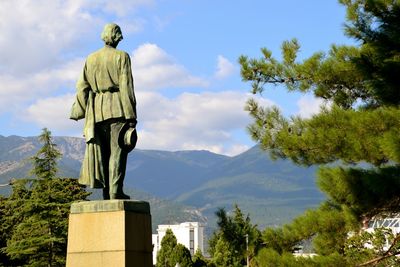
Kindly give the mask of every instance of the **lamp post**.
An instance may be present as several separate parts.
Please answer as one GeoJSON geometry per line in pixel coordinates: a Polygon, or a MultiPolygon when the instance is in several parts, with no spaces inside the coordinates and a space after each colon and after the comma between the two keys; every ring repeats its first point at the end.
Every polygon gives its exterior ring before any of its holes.
{"type": "Polygon", "coordinates": [[[10,183],[4,184],[0,184],[0,188],[1,187],[11,186],[13,183],[13,179],[8,182],[10,183]]]}
{"type": "Polygon", "coordinates": [[[246,257],[247,255],[246,260],[246,266],[249,267],[249,252],[248,243],[248,239],[249,235],[247,234],[245,235],[246,239],[246,250],[247,252],[246,255],[247,253],[246,257]]]}

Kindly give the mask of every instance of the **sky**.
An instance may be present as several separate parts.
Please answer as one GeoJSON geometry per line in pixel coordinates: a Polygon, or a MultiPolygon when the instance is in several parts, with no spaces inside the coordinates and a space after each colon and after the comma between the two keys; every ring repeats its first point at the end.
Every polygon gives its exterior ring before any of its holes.
{"type": "Polygon", "coordinates": [[[51,0],[0,0],[0,135],[37,136],[45,126],[56,136],[82,136],[83,121],[76,122],[69,119],[70,110],[74,99],[75,85],[87,56],[103,46],[100,35],[105,24],[113,21],[120,25],[124,38],[117,48],[127,52],[131,55],[138,115],[138,148],[174,151],[181,150],[206,150],[232,156],[240,153],[255,145],[245,130],[252,120],[244,109],[247,98],[254,97],[265,106],[277,105],[287,116],[296,115],[307,117],[318,112],[321,101],[308,94],[288,93],[281,87],[269,87],[261,96],[249,94],[251,85],[241,80],[238,59],[241,54],[256,58],[261,57],[260,48],[265,47],[272,51],[274,56],[280,59],[280,47],[283,41],[297,38],[301,45],[299,58],[305,58],[318,51],[328,51],[331,44],[351,44],[352,40],[344,36],[345,9],[335,0],[234,0],[51,0]]]}

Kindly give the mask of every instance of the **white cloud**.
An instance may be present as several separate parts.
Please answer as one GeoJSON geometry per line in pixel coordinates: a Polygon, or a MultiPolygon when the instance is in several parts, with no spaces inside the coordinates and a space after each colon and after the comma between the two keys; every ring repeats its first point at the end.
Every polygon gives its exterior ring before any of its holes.
{"type": "Polygon", "coordinates": [[[0,28],[0,81],[2,85],[0,89],[0,115],[6,111],[15,114],[15,110],[21,110],[38,99],[64,93],[66,88],[71,88],[71,92],[74,91],[74,85],[83,66],[83,58],[77,58],[76,53],[82,52],[82,47],[88,46],[89,41],[96,39],[100,42],[100,32],[106,18],[111,16],[127,25],[126,29],[128,33],[140,30],[146,22],[139,16],[132,17],[132,12],[136,12],[139,7],[147,7],[154,4],[154,0],[134,0],[130,1],[120,0],[109,1],[103,0],[90,1],[82,0],[37,0],[33,1],[25,0],[18,1],[10,0],[1,0],[0,5],[0,15],[1,19],[0,28]]]}
{"type": "Polygon", "coordinates": [[[147,7],[154,4],[154,0],[134,0],[130,1],[120,0],[109,1],[103,0],[90,1],[84,0],[41,0],[29,1],[1,0],[0,5],[0,15],[1,19],[0,28],[0,69],[2,73],[8,73],[19,76],[23,74],[36,72],[46,68],[50,68],[57,65],[64,60],[69,51],[74,49],[78,51],[92,40],[100,40],[100,32],[104,23],[108,21],[110,15],[122,23],[123,32],[128,33],[140,31],[145,23],[144,19],[139,16],[131,16],[141,7],[147,7]]]}
{"type": "Polygon", "coordinates": [[[240,144],[235,144],[231,146],[230,146],[228,150],[226,150],[225,154],[230,156],[234,156],[244,152],[251,148],[250,147],[246,145],[240,144]]]}
{"type": "Polygon", "coordinates": [[[321,106],[327,105],[326,101],[322,100],[324,99],[314,97],[309,95],[307,95],[302,97],[297,101],[297,105],[299,109],[298,114],[300,116],[304,118],[309,118],[313,115],[319,113],[321,109],[321,106]]]}
{"type": "Polygon", "coordinates": [[[6,74],[0,75],[0,84],[3,84],[0,88],[0,114],[3,112],[13,110],[19,110],[28,103],[47,95],[52,95],[62,87],[65,87],[73,89],[76,81],[83,66],[84,60],[77,58],[79,59],[74,59],[56,68],[49,70],[45,70],[35,73],[22,75],[21,77],[17,77],[10,74],[6,74]]]}
{"type": "MultiPolygon", "coordinates": [[[[104,0],[89,1],[85,0],[41,0],[29,1],[1,0],[0,5],[0,15],[2,19],[0,25],[0,85],[0,117],[5,114],[13,116],[13,123],[30,122],[41,127],[47,127],[57,134],[81,136],[83,122],[76,123],[68,118],[74,95],[75,84],[85,60],[77,57],[89,46],[89,41],[98,40],[103,24],[112,18],[121,25],[124,35],[142,30],[148,23],[138,12],[139,7],[150,7],[155,4],[155,0],[115,0],[111,2],[104,0]]],[[[236,139],[232,131],[244,129],[250,120],[243,108],[248,95],[237,92],[202,93],[194,94],[184,93],[173,99],[170,99],[150,90],[168,88],[208,87],[209,82],[205,78],[194,75],[174,58],[155,44],[143,44],[133,52],[133,71],[139,106],[140,138],[139,145],[143,148],[152,148],[173,150],[188,149],[208,149],[217,153],[236,154],[248,148],[236,139]]],[[[216,77],[221,78],[226,77],[232,73],[234,66],[224,56],[219,56],[216,77]]]]}
{"type": "Polygon", "coordinates": [[[234,73],[235,69],[236,69],[234,64],[232,63],[227,59],[221,55],[219,55],[217,59],[217,70],[215,74],[215,77],[221,79],[225,78],[229,76],[234,73]]]}
{"type": "MultiPolygon", "coordinates": [[[[251,120],[243,108],[249,95],[245,93],[229,91],[224,92],[184,93],[173,99],[167,98],[156,92],[137,92],[138,103],[139,137],[138,148],[145,149],[176,150],[207,150],[228,155],[235,155],[247,150],[248,146],[243,144],[243,140],[235,137],[234,132],[244,130],[251,120]]],[[[83,122],[76,123],[68,118],[74,98],[74,94],[68,94],[61,96],[44,98],[31,105],[24,113],[24,120],[32,122],[41,127],[47,127],[57,134],[81,136],[83,126],[83,122]]],[[[273,105],[271,101],[263,99],[256,99],[264,105],[273,105]]]]}
{"type": "Polygon", "coordinates": [[[32,122],[36,124],[41,127],[46,127],[50,129],[55,133],[61,133],[61,132],[65,135],[76,135],[81,136],[83,129],[83,120],[77,122],[69,119],[70,110],[75,96],[72,94],[61,95],[63,96],[44,98],[39,100],[35,103],[31,105],[27,109],[24,114],[24,120],[32,122]]]}
{"type": "Polygon", "coordinates": [[[82,42],[86,36],[91,36],[90,33],[99,21],[82,9],[83,1],[44,0],[30,1],[21,1],[5,0],[0,2],[0,16],[2,19],[0,26],[1,33],[0,38],[0,68],[3,73],[10,73],[14,75],[19,76],[24,73],[31,73],[57,65],[60,61],[60,52],[76,43],[82,42]]]}
{"type": "Polygon", "coordinates": [[[135,86],[140,90],[147,90],[167,88],[192,87],[205,87],[209,84],[205,79],[191,75],[185,67],[177,63],[172,56],[168,55],[163,49],[154,44],[147,43],[138,47],[133,53],[133,72],[135,80],[135,86]]]}
{"type": "MultiPolygon", "coordinates": [[[[249,95],[245,93],[229,91],[215,93],[213,92],[207,92],[195,94],[191,93],[184,93],[173,99],[169,99],[154,92],[138,92],[137,96],[139,105],[138,107],[139,125],[140,129],[138,147],[145,149],[183,150],[190,149],[204,149],[219,153],[230,155],[237,154],[249,148],[242,144],[242,140],[237,140],[232,133],[237,130],[244,130],[246,126],[250,123],[250,118],[243,108],[249,95]]],[[[263,99],[257,99],[263,102],[263,105],[273,105],[271,101],[263,99]]]]}

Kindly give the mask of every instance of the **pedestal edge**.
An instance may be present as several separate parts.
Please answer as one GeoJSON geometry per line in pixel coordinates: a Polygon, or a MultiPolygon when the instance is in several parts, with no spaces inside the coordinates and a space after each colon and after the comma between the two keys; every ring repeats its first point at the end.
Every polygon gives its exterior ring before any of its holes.
{"type": "Polygon", "coordinates": [[[123,211],[137,212],[136,213],[150,214],[150,207],[149,203],[145,201],[133,200],[98,200],[94,201],[83,201],[72,203],[70,211],[71,215],[72,214],[99,212],[123,211]]]}

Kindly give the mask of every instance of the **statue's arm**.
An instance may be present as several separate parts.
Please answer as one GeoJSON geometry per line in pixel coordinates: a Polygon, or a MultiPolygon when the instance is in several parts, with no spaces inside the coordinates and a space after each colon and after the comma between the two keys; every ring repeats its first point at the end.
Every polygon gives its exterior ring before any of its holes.
{"type": "Polygon", "coordinates": [[[85,63],[85,66],[80,77],[77,82],[76,87],[76,97],[74,103],[73,103],[70,115],[70,119],[76,120],[83,119],[85,116],[89,90],[90,90],[90,85],[87,80],[87,67],[85,63]]]}
{"type": "Polygon", "coordinates": [[[122,105],[125,116],[125,120],[126,119],[135,123],[137,118],[136,113],[136,100],[134,90],[133,78],[132,76],[131,61],[129,55],[125,52],[121,62],[121,74],[119,78],[119,86],[122,105]]]}

